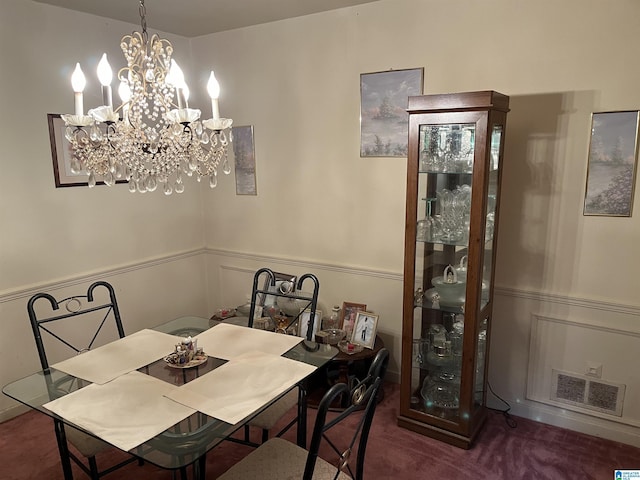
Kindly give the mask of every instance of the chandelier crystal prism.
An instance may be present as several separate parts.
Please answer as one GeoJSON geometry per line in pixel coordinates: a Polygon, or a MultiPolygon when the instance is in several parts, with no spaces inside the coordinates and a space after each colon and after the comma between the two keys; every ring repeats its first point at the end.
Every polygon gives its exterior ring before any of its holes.
{"type": "Polygon", "coordinates": [[[123,104],[113,109],[111,85],[113,74],[105,53],[98,65],[98,77],[102,86],[103,105],[84,113],[83,92],[86,81],[78,63],[72,77],[72,86],[75,93],[75,113],[62,115],[66,126],[65,137],[70,142],[72,151],[71,168],[74,173],[85,171],[89,174],[88,185],[93,188],[100,179],[108,186],[125,180],[129,183],[129,192],[152,192],[159,188],[167,195],[184,192],[184,176],[190,177],[195,175],[198,181],[207,178],[211,188],[216,187],[219,168],[227,175],[231,171],[228,159],[228,146],[232,139],[231,131],[232,119],[220,118],[218,106],[219,85],[212,70],[207,88],[211,100],[212,118],[200,120],[201,111],[188,106],[189,91],[182,72],[172,56],[173,50],[171,43],[155,34],[149,39],[147,32],[144,0],[140,0],[141,31],[122,37],[121,47],[127,63],[117,74],[120,84],[118,91],[123,104]]]}

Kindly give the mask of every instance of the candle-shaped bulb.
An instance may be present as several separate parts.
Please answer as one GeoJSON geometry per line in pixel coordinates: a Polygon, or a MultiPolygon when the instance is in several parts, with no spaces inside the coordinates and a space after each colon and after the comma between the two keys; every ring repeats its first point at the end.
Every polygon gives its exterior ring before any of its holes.
{"type": "Polygon", "coordinates": [[[177,88],[181,88],[185,81],[184,75],[181,69],[177,63],[173,58],[171,64],[166,80],[167,83],[177,88]]]}
{"type": "Polygon", "coordinates": [[[77,63],[74,71],[71,78],[72,87],[75,93],[75,115],[79,116],[83,115],[83,91],[86,85],[86,80],[79,63],[77,63]]]}
{"type": "Polygon", "coordinates": [[[208,82],[207,87],[208,92],[211,99],[212,107],[212,117],[215,121],[220,118],[219,111],[218,100],[220,92],[220,86],[217,80],[213,71],[212,71],[208,82]]]}
{"type": "Polygon", "coordinates": [[[211,71],[210,77],[207,85],[207,89],[210,97],[213,99],[217,99],[219,98],[220,90],[220,86],[217,80],[213,71],[211,71]]]}
{"type": "Polygon", "coordinates": [[[118,93],[123,103],[127,103],[130,100],[131,96],[131,91],[129,86],[126,82],[122,81],[121,81],[118,89],[118,93]]]}
{"type": "Polygon", "coordinates": [[[182,88],[181,88],[184,100],[185,106],[184,104],[185,108],[188,108],[188,102],[190,94],[190,90],[186,82],[183,82],[182,88]]]}
{"type": "Polygon", "coordinates": [[[129,107],[129,103],[131,96],[131,90],[128,84],[125,80],[121,80],[118,89],[118,93],[122,102],[122,115],[124,120],[127,120],[128,116],[129,107]]]}
{"type": "Polygon", "coordinates": [[[170,69],[166,79],[166,83],[175,87],[178,106],[179,109],[183,108],[183,100],[186,104],[186,100],[184,100],[184,90],[186,85],[183,72],[177,63],[174,59],[172,59],[170,69]]]}
{"type": "Polygon", "coordinates": [[[112,107],[113,106],[111,84],[113,75],[112,70],[107,60],[106,53],[104,53],[99,63],[98,62],[97,72],[98,78],[102,86],[103,104],[107,106],[112,107]]]}
{"type": "Polygon", "coordinates": [[[107,86],[111,85],[113,75],[112,70],[108,62],[107,57],[105,52],[98,64],[97,71],[98,78],[102,86],[107,86]]]}
{"type": "Polygon", "coordinates": [[[86,85],[86,80],[79,63],[77,63],[74,71],[71,78],[72,87],[75,93],[82,93],[86,85]]]}

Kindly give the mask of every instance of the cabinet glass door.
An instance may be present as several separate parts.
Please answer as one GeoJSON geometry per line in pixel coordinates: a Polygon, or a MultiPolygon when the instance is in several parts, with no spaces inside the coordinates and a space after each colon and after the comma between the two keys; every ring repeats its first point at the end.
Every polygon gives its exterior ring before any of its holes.
{"type": "Polygon", "coordinates": [[[411,408],[438,417],[455,421],[459,415],[462,356],[464,331],[464,309],[466,293],[467,264],[476,127],[476,123],[452,123],[419,126],[419,157],[418,200],[416,232],[415,293],[411,408]]]}
{"type": "MultiPolygon", "coordinates": [[[[491,134],[487,197],[486,202],[486,211],[482,271],[481,312],[489,302],[492,273],[494,243],[495,222],[498,193],[501,146],[503,125],[494,125],[491,134]]],[[[489,320],[487,316],[481,321],[476,348],[476,361],[474,387],[474,401],[476,405],[484,405],[485,387],[484,377],[486,368],[487,330],[489,320]]]]}

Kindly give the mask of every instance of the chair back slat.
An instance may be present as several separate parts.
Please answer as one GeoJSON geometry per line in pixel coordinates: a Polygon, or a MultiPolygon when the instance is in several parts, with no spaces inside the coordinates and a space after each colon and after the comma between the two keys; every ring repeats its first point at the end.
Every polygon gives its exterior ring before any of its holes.
{"type": "Polygon", "coordinates": [[[365,378],[361,380],[351,389],[342,383],[332,386],[323,397],[318,407],[316,418],[308,453],[303,480],[311,480],[322,441],[324,440],[338,456],[334,480],[346,468],[350,476],[356,480],[362,480],[367,442],[378,399],[378,395],[387,369],[389,358],[389,351],[383,347],[377,354],[373,361],[365,378]],[[346,448],[338,447],[338,442],[330,440],[328,432],[338,425],[344,425],[344,420],[355,415],[361,415],[355,425],[351,424],[351,436],[346,448]],[[336,400],[348,394],[348,406],[341,412],[331,419],[327,419],[331,406],[336,400]],[[357,451],[355,473],[352,471],[348,456],[354,449],[357,442],[357,451]]]}
{"type": "Polygon", "coordinates": [[[43,332],[77,353],[91,349],[94,345],[99,334],[112,317],[119,339],[125,336],[114,290],[110,284],[104,281],[98,281],[90,285],[86,295],[75,295],[58,301],[52,295],[43,292],[32,295],[27,304],[27,309],[42,369],[45,371],[49,371],[49,363],[43,339],[43,332]],[[54,323],[74,317],[86,316],[102,310],[107,310],[93,332],[86,335],[89,340],[80,347],[73,341],[54,331],[52,327],[54,323]],[[41,303],[46,300],[50,306],[50,313],[39,315],[36,306],[36,302],[41,303]],[[108,300],[97,300],[94,296],[94,292],[98,287],[105,288],[108,294],[108,300]],[[62,306],[66,312],[62,313],[56,313],[62,311],[62,306]]]}

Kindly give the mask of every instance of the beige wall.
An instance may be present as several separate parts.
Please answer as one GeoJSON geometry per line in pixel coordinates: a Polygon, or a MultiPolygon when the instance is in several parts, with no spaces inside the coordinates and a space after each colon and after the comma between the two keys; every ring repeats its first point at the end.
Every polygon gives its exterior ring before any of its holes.
{"type": "MultiPolygon", "coordinates": [[[[264,265],[290,273],[311,271],[322,277],[320,295],[323,306],[358,300],[380,314],[379,328],[394,350],[391,374],[398,374],[406,162],[399,158],[359,158],[359,74],[390,69],[425,67],[425,94],[493,89],[511,96],[504,167],[504,186],[497,269],[494,332],[489,379],[496,393],[507,399],[517,414],[637,444],[640,408],[636,407],[640,382],[624,368],[612,335],[601,334],[602,348],[584,351],[571,346],[589,338],[594,327],[613,329],[636,339],[640,333],[636,273],[640,268],[640,257],[636,253],[640,226],[637,221],[639,198],[635,198],[635,218],[583,217],[582,212],[591,112],[640,108],[640,69],[635,58],[634,40],[640,33],[640,3],[633,1],[570,1],[456,0],[447,1],[385,0],[366,5],[193,39],[193,57],[203,65],[214,65],[223,89],[221,110],[233,117],[236,125],[254,125],[259,196],[235,196],[233,183],[222,183],[226,208],[217,208],[219,191],[205,196],[208,270],[213,287],[209,299],[211,307],[243,303],[253,269],[264,265]],[[623,418],[571,412],[549,402],[549,364],[531,364],[541,341],[562,352],[550,367],[583,373],[588,361],[603,364],[603,380],[628,384],[623,418]],[[567,321],[565,336],[530,340],[536,313],[567,321]]],[[[492,406],[503,406],[491,395],[492,406]]]]}
{"type": "MultiPolygon", "coordinates": [[[[25,306],[30,295],[44,289],[59,297],[84,291],[94,279],[106,279],[114,285],[120,300],[125,329],[129,333],[185,314],[206,315],[206,286],[203,254],[205,243],[201,226],[203,213],[199,185],[192,185],[182,196],[166,197],[161,193],[134,196],[128,193],[127,186],[55,189],[46,114],[72,112],[73,97],[68,78],[77,60],[82,63],[88,82],[85,97],[85,109],[97,106],[100,99],[100,88],[94,71],[105,47],[114,68],[125,63],[119,48],[119,38],[137,28],[136,24],[127,24],[76,13],[26,0],[0,0],[0,103],[2,110],[0,117],[0,293],[0,357],[7,359],[0,368],[0,381],[2,385],[33,372],[38,362],[25,306]]],[[[189,64],[189,41],[171,36],[177,52],[183,51],[189,64]]],[[[13,408],[16,404],[3,395],[0,399],[0,413],[13,408]]]]}
{"type": "MultiPolygon", "coordinates": [[[[599,351],[579,352],[559,336],[553,345],[564,352],[554,367],[580,370],[586,361],[602,362],[604,379],[627,383],[627,406],[621,421],[572,412],[539,399],[545,393],[535,390],[548,375],[545,364],[531,366],[537,347],[530,342],[534,314],[543,313],[574,324],[601,325],[637,336],[640,332],[636,276],[640,261],[634,249],[640,235],[637,196],[633,218],[582,217],[590,112],[640,108],[640,68],[635,60],[635,44],[640,35],[640,3],[634,0],[541,0],[525,2],[518,0],[385,0],[361,6],[192,39],[170,37],[179,55],[189,55],[193,101],[207,106],[204,90],[209,68],[214,68],[222,87],[221,114],[233,117],[235,125],[254,125],[259,196],[236,196],[233,176],[221,178],[215,191],[190,183],[184,196],[165,198],[161,193],[131,196],[125,188],[54,189],[45,114],[70,110],[72,101],[67,77],[75,61],[95,64],[104,48],[116,60],[119,36],[136,27],[21,0],[0,0],[0,61],[0,95],[5,114],[0,119],[1,161],[0,199],[0,332],[31,343],[23,307],[29,294],[40,286],[60,285],[107,271],[133,313],[176,316],[183,312],[205,315],[218,307],[242,304],[250,290],[251,272],[262,266],[293,273],[315,272],[321,280],[320,301],[324,309],[348,300],[366,304],[380,315],[379,330],[395,355],[390,374],[398,376],[399,366],[406,160],[399,158],[359,158],[359,74],[380,70],[425,67],[425,94],[492,89],[511,96],[504,167],[504,181],[490,378],[494,390],[512,404],[517,414],[639,445],[636,406],[640,381],[620,372],[615,343],[604,343],[599,351]],[[165,290],[163,295],[152,295],[159,282],[165,290]]],[[[20,352],[26,366],[0,373],[1,384],[33,370],[32,351],[20,352]]],[[[14,405],[2,398],[0,411],[14,405]]],[[[16,347],[4,345],[7,355],[13,355],[16,347]]]]}
{"type": "MultiPolygon", "coordinates": [[[[0,180],[1,209],[0,292],[24,286],[73,276],[164,255],[168,252],[186,251],[205,246],[201,225],[203,215],[198,188],[189,188],[183,196],[166,197],[162,194],[131,196],[125,184],[112,188],[55,188],[47,124],[47,113],[67,113],[74,107],[69,78],[76,61],[82,64],[87,80],[85,110],[99,105],[100,86],[94,71],[105,47],[115,69],[125,62],[119,47],[119,37],[136,29],[135,25],[103,19],[29,1],[2,0],[0,22],[0,53],[3,65],[0,81],[3,114],[0,118],[0,129],[2,173],[0,180]]],[[[189,45],[186,39],[173,38],[177,52],[184,49],[188,59],[189,45]]]]}

